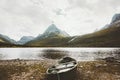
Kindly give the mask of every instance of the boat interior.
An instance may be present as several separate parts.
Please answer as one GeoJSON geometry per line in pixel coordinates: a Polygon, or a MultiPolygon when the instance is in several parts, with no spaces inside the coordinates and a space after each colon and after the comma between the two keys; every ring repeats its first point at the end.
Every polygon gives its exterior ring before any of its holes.
{"type": "Polygon", "coordinates": [[[70,62],[62,63],[51,67],[50,69],[49,67],[48,73],[54,73],[52,74],[57,73],[65,72],[70,70],[77,64],[76,61],[72,61],[70,62]]]}

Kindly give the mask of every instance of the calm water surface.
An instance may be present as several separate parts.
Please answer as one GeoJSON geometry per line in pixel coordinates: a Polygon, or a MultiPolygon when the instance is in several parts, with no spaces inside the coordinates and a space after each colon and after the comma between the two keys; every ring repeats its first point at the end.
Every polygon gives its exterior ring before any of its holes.
{"type": "Polygon", "coordinates": [[[4,60],[17,59],[17,58],[22,59],[43,59],[42,57],[38,56],[39,54],[43,53],[44,50],[51,49],[65,51],[69,52],[67,54],[72,57],[79,61],[90,61],[95,60],[99,58],[103,58],[113,56],[115,55],[110,53],[112,52],[110,51],[114,51],[115,49],[119,49],[117,48],[0,48],[0,59],[4,60]],[[100,52],[102,53],[99,53],[100,52]]]}

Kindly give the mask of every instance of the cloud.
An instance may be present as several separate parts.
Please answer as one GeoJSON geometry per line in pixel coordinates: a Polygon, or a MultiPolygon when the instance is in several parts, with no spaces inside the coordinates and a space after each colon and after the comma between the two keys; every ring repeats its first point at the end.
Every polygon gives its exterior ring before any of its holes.
{"type": "Polygon", "coordinates": [[[24,35],[31,33],[32,33],[33,30],[33,34],[31,35],[36,35],[34,34],[38,35],[38,32],[41,33],[42,31],[41,32],[37,30],[43,29],[41,28],[45,29],[44,28],[43,26],[47,26],[46,23],[47,25],[50,21],[49,17],[49,13],[45,12],[44,9],[43,9],[38,6],[34,5],[34,3],[29,0],[23,0],[25,1],[17,0],[10,0],[12,1],[6,0],[1,0],[0,3],[1,3],[0,6],[0,18],[1,16],[0,23],[1,33],[5,34],[11,37],[13,35],[17,35],[21,33],[24,33],[20,36],[15,36],[12,38],[16,39],[16,38],[18,39],[24,35]],[[27,28],[27,29],[25,28],[26,26],[27,28]],[[24,31],[23,29],[24,27],[24,31]],[[40,26],[42,27],[39,27],[40,26]]]}
{"type": "Polygon", "coordinates": [[[65,11],[59,8],[53,11],[56,15],[61,16],[59,15],[63,16],[67,16],[66,15],[65,11]]]}
{"type": "Polygon", "coordinates": [[[97,28],[103,27],[104,25],[109,23],[113,15],[120,12],[120,6],[119,8],[120,1],[118,0],[76,0],[49,0],[51,1],[45,0],[0,0],[0,33],[6,34],[7,35],[17,40],[21,37],[25,35],[25,36],[28,35],[37,36],[38,34],[42,34],[46,28],[50,25],[52,21],[61,29],[66,31],[67,32],[71,35],[80,35],[88,33],[93,31],[97,28]]]}
{"type": "Polygon", "coordinates": [[[119,8],[120,1],[112,0],[103,0],[105,1],[99,0],[90,0],[92,1],[88,0],[68,0],[68,1],[71,6],[69,7],[72,11],[73,8],[77,8],[77,7],[85,9],[91,10],[95,12],[99,12],[97,13],[101,12],[115,10],[118,6],[119,8]]]}

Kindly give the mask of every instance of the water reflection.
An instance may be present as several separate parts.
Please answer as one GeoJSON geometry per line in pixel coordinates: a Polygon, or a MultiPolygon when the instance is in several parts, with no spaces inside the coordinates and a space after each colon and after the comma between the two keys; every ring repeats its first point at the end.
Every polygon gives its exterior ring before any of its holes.
{"type": "MultiPolygon", "coordinates": [[[[0,48],[0,54],[5,57],[0,57],[2,59],[18,59],[16,58],[23,59],[43,59],[43,57],[51,59],[49,58],[51,57],[47,57],[44,55],[42,54],[48,53],[46,54],[55,53],[62,55],[62,57],[65,56],[69,56],[74,58],[79,61],[87,61],[91,60],[89,61],[95,60],[101,58],[109,57],[117,55],[113,53],[115,52],[114,51],[119,48],[0,48]],[[51,52],[48,50],[52,50],[51,52]],[[61,54],[65,53],[64,54],[64,55],[61,54]]],[[[52,54],[52,57],[55,57],[55,54],[52,54]]]]}
{"type": "MultiPolygon", "coordinates": [[[[69,56],[69,51],[62,50],[54,49],[45,49],[43,50],[42,51],[43,52],[37,55],[40,57],[51,59],[60,59],[64,57],[69,56]]],[[[40,51],[40,52],[41,52],[41,51],[40,51]]]]}
{"type": "Polygon", "coordinates": [[[3,56],[3,54],[0,54],[0,59],[2,59],[6,56],[3,56]]]}

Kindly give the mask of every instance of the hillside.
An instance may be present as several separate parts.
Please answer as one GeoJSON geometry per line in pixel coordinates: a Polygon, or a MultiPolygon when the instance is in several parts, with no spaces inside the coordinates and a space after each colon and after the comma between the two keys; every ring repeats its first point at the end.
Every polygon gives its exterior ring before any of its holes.
{"type": "Polygon", "coordinates": [[[24,45],[17,45],[15,40],[12,39],[5,35],[0,34],[0,47],[22,47],[24,45]]]}
{"type": "Polygon", "coordinates": [[[67,38],[60,37],[57,37],[53,38],[46,38],[41,40],[37,40],[31,41],[25,44],[26,46],[33,47],[66,47],[65,43],[66,45],[66,41],[67,42],[72,38],[70,37],[65,37],[67,38]]]}
{"type": "Polygon", "coordinates": [[[74,47],[120,47],[120,35],[119,37],[120,31],[120,27],[116,27],[116,26],[118,23],[110,26],[113,26],[106,29],[102,30],[89,34],[77,37],[74,41],[70,42],[67,46],[74,47]]]}
{"type": "Polygon", "coordinates": [[[0,34],[0,47],[9,47],[13,45],[10,41],[5,38],[4,37],[4,36],[0,34]]]}
{"type": "Polygon", "coordinates": [[[90,34],[82,35],[84,36],[79,36],[69,43],[67,46],[74,47],[120,47],[120,35],[119,37],[120,31],[120,14],[115,14],[112,19],[111,23],[107,25],[107,28],[105,25],[105,28],[103,28],[100,30],[90,34]]]}

